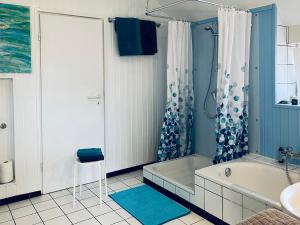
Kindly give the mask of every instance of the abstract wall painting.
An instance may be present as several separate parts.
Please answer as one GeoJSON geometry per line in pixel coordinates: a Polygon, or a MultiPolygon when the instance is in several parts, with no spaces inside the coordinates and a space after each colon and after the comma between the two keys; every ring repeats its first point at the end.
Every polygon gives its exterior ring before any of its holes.
{"type": "Polygon", "coordinates": [[[31,62],[31,50],[30,27],[30,10],[28,7],[16,5],[6,4],[0,4],[0,73],[31,73],[32,69],[31,62]]]}

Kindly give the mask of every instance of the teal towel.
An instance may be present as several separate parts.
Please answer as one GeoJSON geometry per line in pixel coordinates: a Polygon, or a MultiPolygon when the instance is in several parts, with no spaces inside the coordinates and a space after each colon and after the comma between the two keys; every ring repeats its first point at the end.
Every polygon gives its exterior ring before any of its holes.
{"type": "Polygon", "coordinates": [[[143,51],[143,55],[153,55],[158,52],[157,47],[157,38],[156,23],[152,21],[140,20],[141,38],[143,51]]]}
{"type": "Polygon", "coordinates": [[[86,149],[79,149],[77,152],[77,156],[82,163],[96,161],[104,160],[104,157],[102,152],[100,148],[90,148],[86,149]]]}
{"type": "Polygon", "coordinates": [[[143,51],[141,37],[140,23],[139,19],[133,18],[121,18],[117,17],[115,21],[115,30],[117,34],[118,45],[119,51],[120,56],[128,56],[139,55],[143,55],[143,51]]]}

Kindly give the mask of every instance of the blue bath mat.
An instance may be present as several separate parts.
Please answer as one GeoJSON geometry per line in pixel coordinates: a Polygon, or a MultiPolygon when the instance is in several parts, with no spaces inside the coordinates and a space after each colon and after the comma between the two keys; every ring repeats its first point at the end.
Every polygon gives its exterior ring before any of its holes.
{"type": "Polygon", "coordinates": [[[190,211],[176,202],[150,187],[146,185],[143,185],[138,187],[115,193],[109,196],[140,222],[145,225],[159,225],[165,223],[183,216],[187,215],[190,211]]]}

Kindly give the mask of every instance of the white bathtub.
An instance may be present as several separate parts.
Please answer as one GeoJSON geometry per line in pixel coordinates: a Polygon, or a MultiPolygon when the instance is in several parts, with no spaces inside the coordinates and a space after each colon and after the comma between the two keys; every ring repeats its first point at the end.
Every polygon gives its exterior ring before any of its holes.
{"type": "Polygon", "coordinates": [[[280,195],[283,190],[288,186],[292,184],[296,183],[300,181],[300,174],[290,171],[288,176],[283,168],[284,167],[279,167],[265,163],[253,160],[246,158],[241,159],[230,162],[220,164],[198,170],[195,174],[202,177],[239,192],[248,196],[253,197],[264,202],[270,206],[281,208],[280,199],[280,195]],[[225,170],[229,167],[231,171],[231,175],[227,177],[225,174],[225,170]]]}
{"type": "Polygon", "coordinates": [[[211,165],[211,159],[198,155],[190,156],[175,160],[149,165],[144,168],[144,177],[163,188],[173,193],[217,218],[224,221],[229,224],[235,224],[267,208],[276,208],[282,210],[280,202],[280,194],[283,189],[289,185],[300,181],[300,169],[293,166],[289,167],[299,172],[289,171],[288,177],[283,165],[278,165],[276,160],[264,157],[254,154],[250,154],[240,159],[216,165],[211,165]],[[229,167],[231,171],[231,175],[227,177],[224,172],[229,167]]]}
{"type": "Polygon", "coordinates": [[[144,174],[148,172],[153,175],[151,176],[157,177],[174,185],[192,193],[194,193],[195,179],[194,175],[196,170],[212,165],[212,159],[199,155],[193,155],[177,159],[153,164],[143,167],[144,174]]]}

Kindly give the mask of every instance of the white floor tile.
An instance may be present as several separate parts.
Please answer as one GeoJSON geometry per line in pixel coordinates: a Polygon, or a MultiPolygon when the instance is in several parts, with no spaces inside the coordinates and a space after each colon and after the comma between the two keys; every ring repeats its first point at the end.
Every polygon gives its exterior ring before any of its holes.
{"type": "Polygon", "coordinates": [[[142,225],[138,220],[132,217],[133,218],[130,218],[126,220],[128,224],[129,223],[131,225],[142,225]]]}
{"type": "Polygon", "coordinates": [[[102,208],[101,209],[99,205],[98,205],[88,208],[88,210],[94,217],[105,214],[106,213],[113,211],[109,206],[104,203],[103,204],[102,208]]]}
{"type": "MultiPolygon", "coordinates": [[[[80,200],[86,199],[89,198],[96,196],[95,195],[92,191],[88,190],[84,191],[82,191],[82,195],[80,197],[79,193],[76,194],[76,198],[80,200]]],[[[99,188],[98,191],[99,193],[99,188]]]]}
{"type": "Polygon", "coordinates": [[[63,211],[66,215],[67,214],[74,212],[79,211],[83,209],[84,209],[84,207],[80,202],[76,201],[75,207],[73,209],[73,203],[69,203],[65,205],[63,205],[60,207],[63,211]]]}
{"type": "Polygon", "coordinates": [[[128,174],[132,177],[136,177],[143,176],[143,170],[139,170],[135,171],[128,174]]]}
{"type": "Polygon", "coordinates": [[[19,218],[15,220],[16,224],[17,225],[31,225],[36,224],[42,222],[38,214],[36,213],[34,214],[33,214],[23,217],[19,218]]]}
{"type": "Polygon", "coordinates": [[[9,211],[8,205],[2,205],[4,206],[0,206],[0,213],[9,211]]]}
{"type": "Polygon", "coordinates": [[[87,188],[91,189],[94,188],[99,187],[99,182],[97,181],[98,182],[88,183],[90,184],[85,184],[87,188]]]}
{"type": "Polygon", "coordinates": [[[212,225],[214,224],[206,220],[202,220],[198,222],[193,225],[212,225]]]}
{"type": "Polygon", "coordinates": [[[126,185],[127,186],[123,188],[115,191],[115,193],[118,192],[125,191],[126,190],[130,190],[128,189],[133,188],[126,185]]]}
{"type": "Polygon", "coordinates": [[[144,185],[144,183],[141,183],[134,185],[129,188],[132,188],[138,187],[144,185]]]}
{"type": "Polygon", "coordinates": [[[73,196],[71,195],[68,195],[60,197],[54,199],[55,202],[60,206],[73,202],[73,196]]]}
{"type": "Polygon", "coordinates": [[[125,180],[122,182],[129,186],[131,186],[136,185],[141,183],[142,182],[135,178],[132,178],[125,180]]]}
{"type": "Polygon", "coordinates": [[[45,221],[50,220],[63,215],[63,214],[62,210],[58,207],[50,209],[40,212],[39,213],[39,214],[43,221],[45,221]]]}
{"type": "Polygon", "coordinates": [[[99,204],[100,202],[99,198],[97,197],[93,197],[91,198],[85,199],[80,201],[82,205],[84,205],[86,208],[94,206],[99,204]]]}
{"type": "Polygon", "coordinates": [[[142,182],[143,182],[143,176],[139,176],[135,178],[137,179],[142,182]]]}
{"type": "Polygon", "coordinates": [[[71,193],[67,190],[62,190],[60,191],[59,191],[51,193],[50,194],[52,198],[56,198],[61,197],[67,195],[68,195],[71,193]]]}
{"type": "Polygon", "coordinates": [[[112,178],[107,178],[107,184],[112,184],[118,182],[119,182],[121,181],[114,177],[110,177],[112,178]]]}
{"type": "MultiPolygon", "coordinates": [[[[82,197],[79,196],[79,187],[76,188],[76,196],[78,200],[76,202],[75,208],[73,208],[73,195],[72,188],[67,189],[44,195],[32,198],[28,200],[10,204],[11,205],[0,206],[0,225],[29,225],[33,224],[38,225],[67,225],[71,224],[82,225],[104,225],[108,224],[123,225],[142,225],[139,221],[134,218],[125,210],[108,196],[105,196],[105,189],[104,184],[102,188],[103,208],[100,208],[98,194],[99,196],[99,191],[98,182],[94,182],[83,186],[82,197]],[[8,210],[11,209],[12,213],[8,210]]],[[[139,170],[113,178],[109,178],[108,181],[109,186],[108,189],[109,194],[121,191],[138,186],[143,185],[142,181],[143,179],[142,170],[139,170]]],[[[167,223],[169,225],[209,225],[212,224],[201,217],[193,213],[186,216],[167,223]]]]}
{"type": "Polygon", "coordinates": [[[116,225],[128,225],[128,223],[124,220],[116,223],[113,224],[116,225]]]}
{"type": "Polygon", "coordinates": [[[2,225],[15,225],[15,222],[12,220],[2,223],[0,223],[2,225]]]}
{"type": "Polygon", "coordinates": [[[71,213],[67,215],[69,219],[70,219],[72,223],[76,223],[89,219],[93,217],[86,209],[82,209],[84,210],[76,211],[78,212],[71,213]]]}
{"type": "Polygon", "coordinates": [[[121,182],[115,182],[117,183],[109,184],[108,187],[114,191],[116,191],[126,188],[128,188],[128,186],[121,182]]]}
{"type": "Polygon", "coordinates": [[[77,225],[102,225],[94,218],[84,221],[81,222],[76,224],[77,225]]]}
{"type": "Polygon", "coordinates": [[[4,212],[0,213],[0,223],[6,222],[12,220],[12,216],[10,212],[8,211],[6,212],[4,212]]]}
{"type": "Polygon", "coordinates": [[[191,213],[183,217],[179,218],[179,220],[180,220],[186,224],[189,225],[193,224],[202,220],[203,220],[203,218],[196,214],[192,212],[191,213]]]}
{"type": "Polygon", "coordinates": [[[177,219],[172,221],[171,221],[167,223],[164,224],[166,225],[184,225],[186,224],[181,221],[177,219]]]}
{"type": "Polygon", "coordinates": [[[121,206],[116,203],[117,202],[111,201],[106,203],[110,208],[112,208],[113,210],[117,210],[121,208],[121,206]]]}
{"type": "Polygon", "coordinates": [[[116,178],[120,180],[124,180],[129,179],[133,177],[130,173],[125,173],[127,174],[123,174],[116,177],[116,178]]]}
{"type": "MultiPolygon", "coordinates": [[[[88,188],[84,185],[82,185],[82,192],[88,190],[88,188]]],[[[79,193],[80,189],[79,190],[79,186],[76,186],[75,188],[75,192],[78,193],[79,193]]],[[[73,193],[73,188],[68,188],[68,190],[72,195],[73,193]]]]}
{"type": "Polygon", "coordinates": [[[112,212],[96,217],[99,222],[103,225],[108,225],[113,224],[119,222],[123,220],[118,214],[114,212],[112,212]]]}
{"type": "Polygon", "coordinates": [[[47,221],[45,221],[45,225],[71,225],[71,223],[69,219],[65,216],[61,216],[47,221]]]}
{"type": "Polygon", "coordinates": [[[108,196],[103,195],[102,198],[103,202],[108,202],[113,201],[112,198],[111,198],[108,196]]]}
{"type": "Polygon", "coordinates": [[[25,216],[32,214],[36,212],[33,206],[31,205],[29,206],[24,207],[17,209],[11,211],[11,212],[14,218],[15,219],[25,216]]]}
{"type": "Polygon", "coordinates": [[[46,201],[35,204],[34,205],[35,209],[39,212],[53,208],[57,207],[57,205],[54,200],[51,199],[51,200],[46,201]]]}
{"type": "Polygon", "coordinates": [[[130,214],[125,210],[121,208],[121,209],[116,210],[115,212],[119,215],[124,219],[126,220],[132,217],[132,215],[130,214]]]}
{"type": "Polygon", "coordinates": [[[29,200],[33,203],[31,204],[35,204],[50,200],[51,200],[51,196],[48,194],[44,195],[43,195],[32,198],[29,200]]]}
{"type": "Polygon", "coordinates": [[[8,205],[11,210],[17,209],[20,208],[31,205],[31,203],[29,199],[21,201],[13,203],[12,203],[8,205]]]}
{"type": "MultiPolygon", "coordinates": [[[[95,188],[90,189],[90,192],[91,190],[93,194],[99,196],[99,187],[95,188]]],[[[102,189],[102,194],[106,194],[105,188],[103,184],[102,189]]],[[[108,193],[112,191],[108,186],[107,192],[108,190],[108,193]]]]}

